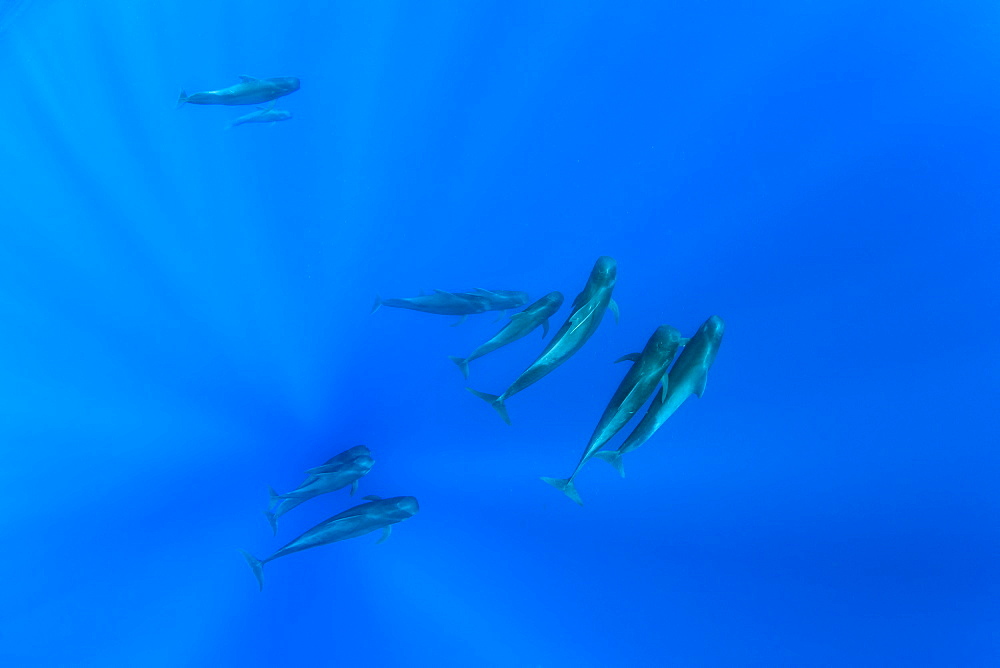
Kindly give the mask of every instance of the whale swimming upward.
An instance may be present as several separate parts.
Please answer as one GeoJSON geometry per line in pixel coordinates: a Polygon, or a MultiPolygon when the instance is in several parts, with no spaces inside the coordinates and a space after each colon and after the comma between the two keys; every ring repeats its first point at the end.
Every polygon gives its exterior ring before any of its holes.
{"type": "Polygon", "coordinates": [[[355,493],[358,487],[358,481],[370,471],[374,462],[369,449],[362,444],[343,452],[328,460],[321,466],[306,471],[308,478],[296,489],[285,494],[279,494],[269,487],[270,505],[276,506],[264,513],[275,534],[277,533],[277,519],[308,500],[327,493],[351,486],[351,496],[355,493]]]}
{"type": "Polygon", "coordinates": [[[548,334],[549,328],[548,318],[558,310],[563,303],[564,297],[560,292],[556,291],[546,295],[529,306],[521,312],[511,316],[510,320],[497,334],[474,350],[471,354],[464,358],[453,356],[449,357],[459,368],[467,380],[469,374],[468,363],[519,339],[524,337],[539,326],[543,327],[542,334],[543,338],[548,334]]]}
{"type": "Polygon", "coordinates": [[[182,90],[179,96],[177,106],[180,107],[186,103],[202,105],[245,105],[266,103],[299,90],[301,81],[296,77],[279,77],[263,79],[240,75],[240,82],[229,87],[220,90],[200,92],[188,95],[182,90]]]}
{"type": "Polygon", "coordinates": [[[633,363],[608,404],[585,450],[572,474],[566,479],[542,477],[543,481],[559,489],[578,504],[584,505],[574,485],[574,479],[585,464],[633,417],[662,381],[663,389],[661,394],[666,394],[668,386],[667,368],[681,345],[685,343],[679,331],[668,325],[661,325],[650,337],[641,353],[632,353],[624,356],[616,362],[629,361],[633,363]]]}
{"type": "Polygon", "coordinates": [[[412,517],[420,510],[417,501],[413,496],[405,496],[383,499],[374,495],[363,497],[370,502],[351,508],[328,519],[307,531],[281,548],[265,559],[258,559],[245,550],[240,551],[252,569],[261,589],[263,588],[263,565],[277,558],[300,551],[364,535],[381,528],[384,532],[378,542],[386,540],[390,536],[391,525],[412,517]]]}
{"type": "Polygon", "coordinates": [[[725,322],[718,316],[711,316],[690,339],[669,372],[665,386],[665,392],[655,397],[642,420],[617,450],[599,451],[596,456],[612,464],[624,478],[622,456],[644,444],[684,402],[688,398],[693,395],[702,396],[705,390],[708,372],[715,360],[725,328],[725,322]]]}
{"type": "Polygon", "coordinates": [[[616,281],[616,262],[612,257],[602,256],[596,262],[583,290],[574,300],[570,316],[536,360],[499,396],[466,388],[473,394],[491,405],[506,423],[511,424],[504,402],[510,397],[536,382],[566,361],[584,345],[594,333],[600,324],[606,309],[611,309],[618,321],[618,307],[611,297],[616,281]]]}

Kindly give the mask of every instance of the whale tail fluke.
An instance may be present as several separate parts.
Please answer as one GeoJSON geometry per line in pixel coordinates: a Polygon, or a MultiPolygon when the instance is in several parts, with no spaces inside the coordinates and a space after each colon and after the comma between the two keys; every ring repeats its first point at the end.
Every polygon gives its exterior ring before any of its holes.
{"type": "Polygon", "coordinates": [[[510,425],[511,423],[505,404],[499,396],[477,391],[470,388],[467,388],[469,392],[490,404],[497,412],[506,424],[510,425]]]}
{"type": "Polygon", "coordinates": [[[554,487],[560,490],[573,501],[582,506],[583,502],[574,485],[572,479],[558,479],[547,477],[541,477],[541,480],[554,487]]]}
{"type": "Polygon", "coordinates": [[[180,108],[182,106],[188,101],[188,97],[185,91],[181,89],[177,102],[176,108],[180,108]]]}
{"type": "Polygon", "coordinates": [[[468,361],[467,359],[454,356],[449,356],[449,359],[453,361],[457,365],[461,371],[465,379],[467,380],[469,376],[469,372],[468,361]]]}
{"type": "Polygon", "coordinates": [[[607,462],[613,466],[624,479],[625,476],[622,455],[618,450],[602,450],[593,455],[607,462]]]}
{"type": "Polygon", "coordinates": [[[263,562],[246,551],[241,549],[240,551],[252,569],[255,576],[259,584],[260,591],[262,591],[263,585],[263,574],[262,570],[263,566],[263,562]]]}
{"type": "Polygon", "coordinates": [[[374,303],[371,309],[370,313],[373,314],[382,306],[383,302],[380,296],[377,294],[374,303]]]}

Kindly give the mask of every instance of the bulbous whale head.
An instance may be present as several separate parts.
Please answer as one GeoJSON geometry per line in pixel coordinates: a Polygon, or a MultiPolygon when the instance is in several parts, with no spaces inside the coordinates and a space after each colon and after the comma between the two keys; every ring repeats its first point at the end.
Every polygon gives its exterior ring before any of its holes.
{"type": "Polygon", "coordinates": [[[395,498],[395,508],[393,514],[395,516],[399,516],[400,519],[404,519],[414,516],[419,510],[419,505],[416,498],[412,496],[404,496],[395,498]]]}
{"type": "Polygon", "coordinates": [[[557,308],[561,306],[564,300],[564,295],[558,291],[554,291],[549,293],[542,298],[542,302],[547,305],[551,305],[557,308]]]}
{"type": "Polygon", "coordinates": [[[702,325],[701,329],[705,334],[714,339],[722,338],[720,337],[724,334],[725,324],[723,320],[718,315],[713,315],[702,325]]]}
{"type": "Polygon", "coordinates": [[[353,459],[351,463],[352,468],[356,470],[368,471],[373,467],[374,459],[367,455],[362,455],[353,459]]]}
{"type": "Polygon", "coordinates": [[[616,276],[616,261],[612,258],[608,256],[601,256],[595,264],[591,274],[591,280],[595,280],[606,284],[615,282],[616,276]]]}
{"type": "Polygon", "coordinates": [[[655,346],[657,350],[664,351],[678,346],[683,337],[677,329],[669,325],[661,325],[655,331],[651,339],[651,343],[655,346]]]}
{"type": "Polygon", "coordinates": [[[296,91],[300,88],[300,80],[296,77],[277,77],[270,80],[286,94],[296,91]]]}

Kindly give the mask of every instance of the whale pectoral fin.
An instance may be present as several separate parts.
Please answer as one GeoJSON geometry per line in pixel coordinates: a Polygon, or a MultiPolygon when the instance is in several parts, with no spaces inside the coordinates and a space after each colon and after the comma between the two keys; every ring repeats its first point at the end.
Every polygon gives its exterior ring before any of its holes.
{"type": "Polygon", "coordinates": [[[661,391],[660,400],[662,404],[666,401],[669,384],[668,379],[668,374],[665,372],[661,380],[661,391]]]}
{"type": "Polygon", "coordinates": [[[705,391],[705,389],[707,382],[707,374],[703,374],[695,388],[694,392],[700,399],[705,391]]]}
{"type": "Polygon", "coordinates": [[[507,315],[506,311],[501,311],[499,316],[493,321],[494,323],[499,322],[507,315]]]}
{"type": "Polygon", "coordinates": [[[618,363],[624,361],[638,362],[641,357],[641,353],[629,353],[617,359],[614,363],[618,363]]]}
{"type": "Polygon", "coordinates": [[[243,83],[249,83],[259,81],[257,78],[245,75],[238,75],[238,79],[243,83]]]}
{"type": "Polygon", "coordinates": [[[350,495],[352,496],[356,493],[358,488],[359,482],[358,480],[354,480],[351,486],[350,495]]]}
{"type": "Polygon", "coordinates": [[[370,501],[377,501],[381,500],[381,497],[377,495],[368,495],[362,498],[365,500],[370,501]]]}
{"type": "Polygon", "coordinates": [[[380,544],[389,538],[391,531],[391,526],[385,526],[381,536],[375,544],[380,544]]]}
{"type": "Polygon", "coordinates": [[[609,302],[608,307],[612,312],[614,316],[616,324],[618,324],[620,319],[619,307],[615,301],[612,298],[609,302]]]}
{"type": "Polygon", "coordinates": [[[546,318],[542,323],[542,338],[544,338],[548,335],[549,331],[549,320],[546,318]]]}
{"type": "Polygon", "coordinates": [[[450,326],[454,327],[458,326],[465,322],[466,318],[467,320],[467,315],[462,315],[458,321],[455,322],[450,326]]]}

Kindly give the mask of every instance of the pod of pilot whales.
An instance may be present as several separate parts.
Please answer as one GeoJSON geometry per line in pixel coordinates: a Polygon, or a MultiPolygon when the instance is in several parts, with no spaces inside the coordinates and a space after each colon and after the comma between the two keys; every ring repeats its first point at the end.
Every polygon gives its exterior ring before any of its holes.
{"type": "MultiPolygon", "coordinates": [[[[655,329],[641,351],[622,355],[616,362],[632,363],[610,399],[576,465],[567,478],[540,478],[580,505],[584,502],[573,483],[583,466],[594,457],[608,462],[624,477],[623,456],[644,444],[691,395],[702,396],[725,329],[722,318],[712,315],[688,339],[672,326],[663,324],[655,329]],[[651,404],[638,424],[617,448],[604,448],[652,396],[651,404]]],[[[617,272],[615,260],[605,255],[597,260],[582,291],[573,300],[569,316],[535,360],[498,395],[466,388],[487,403],[510,425],[506,402],[559,367],[583,347],[599,327],[608,309],[619,320],[619,308],[612,298],[617,272]]],[[[262,560],[242,551],[263,589],[262,565],[288,554],[382,530],[379,543],[389,537],[391,526],[413,516],[420,508],[412,495],[384,499],[370,494],[364,502],[323,521],[262,560]]],[[[363,445],[352,448],[305,472],[308,476],[296,490],[281,495],[269,488],[271,506],[264,514],[276,535],[278,518],[309,499],[350,486],[352,496],[374,462],[370,450],[363,445]]],[[[520,308],[530,300],[525,292],[478,289],[464,293],[435,290],[433,294],[397,299],[376,298],[372,313],[383,306],[458,317],[457,326],[469,315],[520,308]]],[[[565,301],[561,292],[550,292],[511,317],[495,335],[464,357],[450,357],[467,380],[470,362],[521,339],[541,326],[543,339],[549,333],[549,321],[565,301]]]]}

